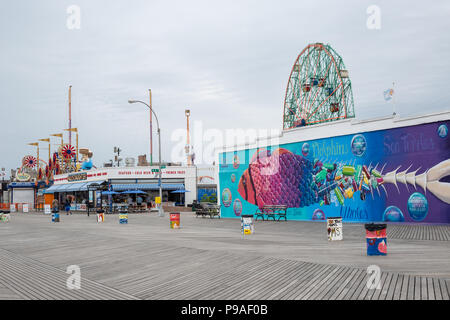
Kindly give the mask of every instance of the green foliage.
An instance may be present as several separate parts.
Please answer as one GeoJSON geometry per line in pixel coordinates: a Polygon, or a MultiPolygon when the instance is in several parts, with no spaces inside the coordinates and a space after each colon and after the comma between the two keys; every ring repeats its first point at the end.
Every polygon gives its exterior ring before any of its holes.
{"type": "Polygon", "coordinates": [[[212,193],[209,197],[205,192],[201,197],[200,202],[205,202],[216,203],[217,201],[217,197],[216,193],[212,193]]]}

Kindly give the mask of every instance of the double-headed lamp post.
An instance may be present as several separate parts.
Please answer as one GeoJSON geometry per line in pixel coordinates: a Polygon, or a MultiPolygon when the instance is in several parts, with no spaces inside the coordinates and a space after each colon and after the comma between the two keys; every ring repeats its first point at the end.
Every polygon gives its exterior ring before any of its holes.
{"type": "Polygon", "coordinates": [[[157,116],[152,107],[151,107],[146,103],[142,101],[138,100],[128,100],[128,103],[132,104],[135,103],[141,103],[147,106],[153,114],[155,117],[157,125],[158,138],[159,156],[159,195],[161,202],[161,204],[159,210],[159,216],[164,216],[164,213],[162,205],[162,186],[161,179],[162,181],[161,161],[161,139],[159,121],[157,116]]]}

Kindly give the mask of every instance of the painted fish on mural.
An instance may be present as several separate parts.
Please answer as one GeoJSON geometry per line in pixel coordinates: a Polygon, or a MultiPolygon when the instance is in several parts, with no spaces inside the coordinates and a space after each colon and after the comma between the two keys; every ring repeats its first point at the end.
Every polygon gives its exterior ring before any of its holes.
{"type": "Polygon", "coordinates": [[[313,161],[301,155],[297,155],[286,149],[278,148],[272,152],[266,149],[259,149],[253,156],[248,167],[241,176],[238,186],[238,192],[245,200],[260,207],[267,205],[286,205],[290,208],[304,207],[316,203],[323,205],[331,204],[331,195],[333,192],[338,202],[342,205],[346,199],[353,198],[358,192],[361,200],[365,200],[368,194],[374,195],[374,189],[380,194],[380,187],[389,196],[383,184],[387,183],[394,184],[400,193],[397,182],[403,183],[408,189],[408,184],[415,187],[420,186],[425,192],[428,190],[443,202],[450,204],[450,183],[442,182],[442,178],[450,175],[450,159],[444,161],[418,175],[416,173],[421,169],[408,173],[409,168],[401,172],[397,172],[400,167],[393,171],[383,174],[384,165],[381,170],[377,170],[377,166],[355,165],[336,163],[323,163],[317,159],[313,161]]]}

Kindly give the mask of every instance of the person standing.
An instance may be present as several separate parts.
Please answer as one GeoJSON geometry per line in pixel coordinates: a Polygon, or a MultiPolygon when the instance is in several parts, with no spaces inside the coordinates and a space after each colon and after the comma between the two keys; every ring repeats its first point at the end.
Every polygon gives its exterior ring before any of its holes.
{"type": "Polygon", "coordinates": [[[71,203],[70,198],[71,197],[67,196],[65,204],[65,207],[66,215],[69,215],[69,212],[72,216],[71,207],[71,203]]]}
{"type": "Polygon", "coordinates": [[[55,198],[52,202],[52,211],[54,212],[58,212],[59,210],[59,203],[57,199],[55,198]]]}

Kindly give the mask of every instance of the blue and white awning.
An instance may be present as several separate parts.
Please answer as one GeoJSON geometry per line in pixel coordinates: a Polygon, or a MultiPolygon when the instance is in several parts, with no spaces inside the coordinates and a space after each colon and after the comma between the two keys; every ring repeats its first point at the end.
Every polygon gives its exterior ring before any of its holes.
{"type": "Polygon", "coordinates": [[[92,181],[88,182],[70,183],[67,184],[55,185],[54,185],[47,189],[46,189],[44,193],[66,192],[85,191],[87,191],[89,186],[95,183],[100,184],[105,181],[92,181]]]}
{"type": "MultiPolygon", "coordinates": [[[[111,186],[113,191],[137,190],[159,190],[159,185],[156,183],[152,184],[114,184],[111,186]]],[[[162,189],[165,190],[173,190],[184,189],[184,184],[162,184],[162,189]]]]}

